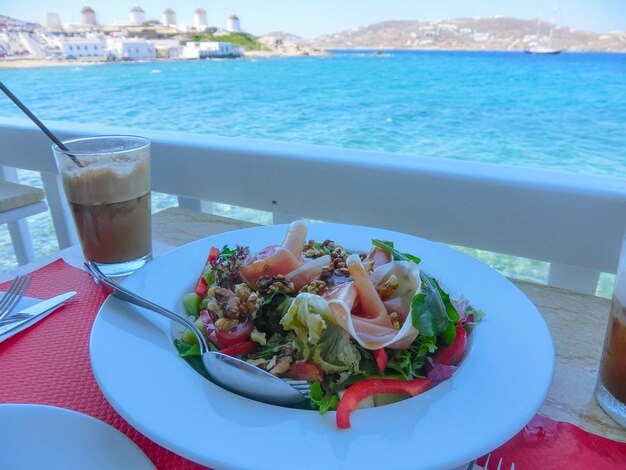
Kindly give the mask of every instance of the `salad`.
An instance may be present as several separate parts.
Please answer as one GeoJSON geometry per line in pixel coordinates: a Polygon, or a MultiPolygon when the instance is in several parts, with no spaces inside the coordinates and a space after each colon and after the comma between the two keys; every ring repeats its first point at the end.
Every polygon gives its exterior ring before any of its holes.
{"type": "MultiPolygon", "coordinates": [[[[212,248],[193,292],[184,296],[183,304],[188,315],[205,334],[213,350],[240,358],[277,376],[311,382],[310,406],[323,414],[335,409],[338,428],[350,428],[350,413],[359,406],[378,406],[419,394],[451,376],[465,354],[468,334],[483,315],[464,299],[452,299],[439,283],[419,269],[420,258],[395,249],[392,241],[373,240],[369,251],[360,253],[347,250],[337,240],[307,241],[307,225],[300,220],[289,225],[283,244],[270,246],[255,254],[243,246],[212,248]]],[[[174,341],[180,355],[206,377],[196,339],[192,331],[185,331],[174,341]]]]}

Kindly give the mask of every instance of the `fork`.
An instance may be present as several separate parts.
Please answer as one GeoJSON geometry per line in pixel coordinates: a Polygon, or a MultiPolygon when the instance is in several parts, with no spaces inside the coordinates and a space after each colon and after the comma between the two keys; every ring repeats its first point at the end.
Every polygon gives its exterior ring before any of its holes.
{"type": "Polygon", "coordinates": [[[310,399],[310,383],[304,380],[282,379],[298,391],[303,395],[305,399],[310,399]]]}
{"type": "Polygon", "coordinates": [[[13,282],[0,301],[0,320],[10,315],[13,310],[24,295],[31,281],[32,277],[29,273],[25,275],[20,275],[15,278],[13,282]]]}
{"type": "MultiPolygon", "coordinates": [[[[489,470],[489,465],[491,454],[492,453],[488,453],[483,467],[483,470],[489,470]]],[[[496,469],[497,470],[502,470],[503,458],[501,457],[498,462],[496,469]]],[[[467,469],[467,470],[471,470],[475,469],[476,461],[472,461],[469,465],[467,469]]],[[[515,463],[511,463],[509,470],[515,470],[515,463]]]]}

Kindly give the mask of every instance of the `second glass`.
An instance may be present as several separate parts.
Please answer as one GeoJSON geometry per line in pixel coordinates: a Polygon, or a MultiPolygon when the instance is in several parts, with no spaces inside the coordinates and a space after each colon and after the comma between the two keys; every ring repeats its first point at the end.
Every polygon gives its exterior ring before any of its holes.
{"type": "Polygon", "coordinates": [[[152,256],[151,223],[150,142],[144,138],[132,136],[103,136],[70,140],[63,142],[69,151],[62,150],[54,144],[53,148],[66,194],[80,238],[85,259],[97,263],[104,274],[111,276],[123,276],[131,273],[146,263],[152,256]]]}
{"type": "Polygon", "coordinates": [[[622,244],[618,269],[607,329],[600,366],[596,391],[596,398],[607,414],[622,426],[626,428],[626,236],[622,244]]]}

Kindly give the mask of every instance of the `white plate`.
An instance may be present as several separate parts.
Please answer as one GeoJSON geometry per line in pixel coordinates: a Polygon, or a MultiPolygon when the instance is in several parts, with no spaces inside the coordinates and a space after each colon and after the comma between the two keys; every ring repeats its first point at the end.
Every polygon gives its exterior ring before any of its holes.
{"type": "MultiPolygon", "coordinates": [[[[115,409],[133,426],[160,445],[201,464],[220,469],[339,468],[449,468],[461,465],[498,447],[512,437],[534,416],[548,393],[553,374],[554,352],[549,330],[536,308],[515,286],[492,269],[450,248],[405,234],[356,226],[311,224],[307,239],[332,239],[350,249],[368,249],[372,238],[394,241],[399,250],[422,258],[421,268],[440,279],[456,295],[462,294],[487,315],[471,335],[471,350],[452,379],[417,397],[387,406],[353,412],[351,430],[337,430],[333,411],[321,417],[317,412],[266,405],[233,394],[200,377],[178,357],[173,346],[170,321],[110,297],[104,303],[94,323],[90,344],[91,361],[97,382],[115,409]]],[[[248,245],[252,252],[282,242],[287,226],[267,226],[221,234],[191,243],[152,261],[123,282],[124,286],[163,306],[182,313],[181,296],[192,290],[211,246],[248,245]]]]}
{"type": "Polygon", "coordinates": [[[153,464],[132,440],[109,425],[90,416],[67,409],[43,405],[2,404],[0,411],[0,467],[13,470],[55,468],[67,470],[113,470],[125,468],[140,470],[155,470],[153,464]]]}

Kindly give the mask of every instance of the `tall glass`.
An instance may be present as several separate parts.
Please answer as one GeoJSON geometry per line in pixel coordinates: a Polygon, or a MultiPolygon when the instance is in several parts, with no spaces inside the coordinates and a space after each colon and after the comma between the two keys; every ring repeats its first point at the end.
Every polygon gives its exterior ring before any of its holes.
{"type": "Polygon", "coordinates": [[[81,242],[85,259],[95,262],[106,275],[113,276],[123,276],[131,273],[150,260],[152,251],[151,226],[150,141],[144,138],[132,136],[101,136],[71,140],[63,142],[69,151],[63,151],[56,144],[52,147],[81,242]]]}
{"type": "Polygon", "coordinates": [[[626,428],[626,236],[622,244],[618,269],[602,356],[596,390],[596,398],[607,414],[622,426],[626,428]]]}

